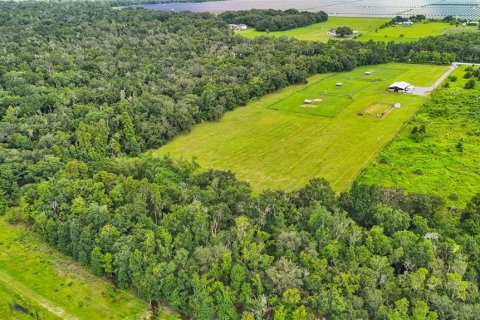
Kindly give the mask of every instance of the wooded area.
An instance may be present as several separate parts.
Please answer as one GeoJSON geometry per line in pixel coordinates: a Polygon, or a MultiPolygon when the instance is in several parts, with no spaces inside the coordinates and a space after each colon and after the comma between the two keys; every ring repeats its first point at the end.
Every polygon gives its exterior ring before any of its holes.
{"type": "Polygon", "coordinates": [[[228,23],[243,24],[254,28],[258,31],[280,31],[293,29],[321,22],[328,21],[328,16],[324,11],[316,12],[299,11],[295,9],[291,9],[283,11],[270,9],[268,10],[253,9],[255,10],[237,11],[228,11],[218,15],[228,23]]]}
{"type": "Polygon", "coordinates": [[[455,60],[472,61],[480,59],[479,34],[458,34],[424,39],[414,43],[303,42],[292,39],[245,39],[232,33],[223,19],[209,14],[176,13],[139,10],[112,10],[107,4],[67,3],[0,3],[0,212],[7,210],[9,221],[29,224],[61,251],[92,267],[95,272],[113,279],[120,288],[134,287],[144,299],[168,304],[194,319],[309,319],[314,316],[332,319],[475,319],[479,315],[480,229],[480,196],[476,196],[465,209],[448,209],[442,199],[427,195],[407,194],[400,190],[354,185],[351,191],[337,197],[325,181],[317,179],[297,192],[268,191],[253,197],[247,183],[237,181],[231,172],[200,171],[195,163],[174,163],[171,159],[126,158],[161,145],[200,122],[217,120],[227,111],[290,84],[301,83],[311,74],[350,70],[358,66],[396,61],[444,64],[455,60]]]}

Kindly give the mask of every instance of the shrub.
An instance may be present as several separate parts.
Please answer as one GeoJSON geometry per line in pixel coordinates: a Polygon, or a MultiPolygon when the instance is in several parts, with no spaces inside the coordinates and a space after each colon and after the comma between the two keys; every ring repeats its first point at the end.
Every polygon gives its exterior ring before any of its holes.
{"type": "Polygon", "coordinates": [[[414,174],[419,175],[423,175],[423,171],[420,169],[415,169],[413,172],[414,174]]]}
{"type": "Polygon", "coordinates": [[[455,147],[456,147],[457,151],[461,153],[462,153],[464,148],[463,147],[463,140],[461,140],[463,139],[459,140],[455,147]]]}
{"type": "Polygon", "coordinates": [[[476,83],[475,84],[475,80],[471,79],[472,80],[467,81],[464,88],[467,89],[472,89],[474,88],[476,83]]]}

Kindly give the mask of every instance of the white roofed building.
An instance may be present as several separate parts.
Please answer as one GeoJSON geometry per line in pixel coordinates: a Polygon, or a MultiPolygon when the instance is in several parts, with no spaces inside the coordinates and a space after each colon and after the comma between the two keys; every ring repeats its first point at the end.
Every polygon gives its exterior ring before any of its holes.
{"type": "Polygon", "coordinates": [[[409,83],[402,81],[400,82],[396,82],[390,85],[389,87],[389,91],[392,92],[407,92],[413,90],[414,87],[409,83]]]}

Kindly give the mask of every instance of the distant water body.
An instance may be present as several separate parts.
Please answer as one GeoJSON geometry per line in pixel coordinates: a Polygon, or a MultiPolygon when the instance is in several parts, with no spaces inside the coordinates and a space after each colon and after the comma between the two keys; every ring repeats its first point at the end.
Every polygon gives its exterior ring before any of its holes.
{"type": "Polygon", "coordinates": [[[140,7],[153,10],[180,11],[205,12],[218,13],[231,10],[266,9],[278,9],[282,10],[292,8],[307,11],[324,11],[333,16],[360,17],[393,17],[398,15],[407,16],[421,14],[429,18],[439,19],[449,15],[456,16],[463,19],[480,19],[480,0],[401,0],[399,1],[387,0],[289,0],[229,0],[225,1],[221,1],[197,3],[178,3],[137,5],[131,7],[140,7]]]}

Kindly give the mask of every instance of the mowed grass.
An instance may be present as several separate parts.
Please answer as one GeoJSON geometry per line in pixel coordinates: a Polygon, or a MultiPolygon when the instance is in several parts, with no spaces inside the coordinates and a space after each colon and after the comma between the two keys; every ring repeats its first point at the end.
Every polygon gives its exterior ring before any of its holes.
{"type": "Polygon", "coordinates": [[[340,26],[348,26],[362,34],[355,40],[362,41],[385,41],[404,42],[411,41],[430,36],[435,36],[448,33],[463,32],[478,32],[478,28],[474,26],[457,26],[442,22],[429,22],[429,21],[417,23],[409,27],[404,26],[392,27],[394,26],[378,29],[381,25],[391,20],[390,19],[376,18],[364,18],[330,17],[328,21],[300,28],[285,31],[269,32],[259,32],[253,29],[249,29],[245,31],[238,32],[238,34],[248,38],[255,38],[259,36],[268,36],[277,37],[284,36],[296,38],[300,40],[305,40],[326,42],[331,39],[342,39],[337,37],[328,35],[327,30],[334,29],[340,26]]]}
{"type": "Polygon", "coordinates": [[[6,319],[31,320],[36,318],[31,314],[38,315],[39,319],[46,320],[60,320],[61,318],[54,315],[40,305],[29,300],[20,294],[16,292],[12,291],[8,288],[0,281],[0,319],[6,319]],[[24,313],[19,311],[15,311],[13,308],[14,303],[27,309],[30,313],[24,313]]]}
{"type": "Polygon", "coordinates": [[[110,283],[89,273],[83,266],[46,245],[37,235],[21,226],[13,226],[6,223],[3,218],[0,218],[0,277],[0,319],[36,319],[31,316],[11,309],[10,304],[15,303],[39,315],[41,320],[60,319],[146,319],[149,315],[148,304],[126,291],[117,289],[110,283]]]}
{"type": "Polygon", "coordinates": [[[405,72],[405,69],[385,68],[376,67],[374,72],[370,68],[367,75],[364,69],[359,69],[346,73],[339,73],[326,76],[296,92],[284,99],[278,101],[269,107],[276,110],[286,111],[331,117],[335,116],[354,101],[353,97],[377,82],[388,80],[405,72]],[[305,103],[305,100],[313,100],[312,103],[305,103]]]}
{"type": "Polygon", "coordinates": [[[478,27],[472,26],[465,26],[461,25],[457,26],[442,22],[425,22],[421,23],[416,23],[412,26],[392,26],[368,32],[357,38],[358,41],[367,41],[371,40],[376,41],[384,41],[405,42],[412,41],[431,36],[435,36],[449,33],[468,32],[478,32],[478,27]]]}
{"type": "Polygon", "coordinates": [[[248,38],[255,38],[259,36],[268,36],[277,37],[284,36],[296,38],[302,40],[320,41],[325,42],[335,37],[327,35],[327,31],[330,29],[336,28],[340,26],[348,26],[355,30],[359,31],[361,33],[365,33],[374,32],[374,30],[384,23],[389,21],[389,19],[377,18],[365,18],[329,17],[328,21],[290,30],[271,32],[259,32],[251,28],[245,31],[238,32],[238,34],[248,38]]]}
{"type": "Polygon", "coordinates": [[[463,90],[464,85],[467,80],[463,78],[465,66],[457,70],[452,74],[458,77],[458,82],[450,82],[451,89],[438,88],[438,102],[430,102],[403,128],[399,134],[359,176],[358,181],[362,183],[401,187],[410,192],[426,193],[438,195],[444,199],[451,205],[463,207],[476,193],[480,192],[480,122],[478,116],[480,112],[480,86],[478,80],[476,89],[470,90],[463,90]],[[426,135],[421,141],[417,142],[412,139],[411,133],[413,128],[422,124],[426,124],[426,135]],[[457,144],[462,141],[462,151],[458,151],[457,144]],[[466,94],[474,96],[467,99],[466,94]]]}
{"type": "Polygon", "coordinates": [[[214,123],[207,123],[196,126],[191,133],[180,136],[170,143],[152,153],[159,156],[168,154],[175,158],[191,159],[195,157],[202,167],[230,170],[236,173],[239,178],[249,181],[256,192],[269,188],[279,188],[290,190],[301,187],[313,177],[325,177],[338,191],[347,189],[359,173],[396,134],[401,127],[418,109],[427,97],[388,93],[387,88],[391,82],[401,80],[408,81],[417,86],[431,85],[448,67],[440,66],[393,64],[358,68],[352,72],[333,75],[325,74],[312,76],[306,85],[292,86],[226,114],[221,121],[214,123]],[[326,91],[324,83],[328,83],[332,91],[330,77],[356,78],[362,77],[366,71],[372,72],[369,79],[378,78],[365,88],[361,87],[357,93],[352,94],[352,102],[348,105],[343,107],[343,101],[339,99],[342,109],[332,117],[316,116],[309,114],[309,109],[298,108],[298,101],[290,102],[288,98],[300,92],[311,91],[313,99],[316,91],[320,93],[326,91]],[[386,118],[380,119],[356,115],[374,102],[387,104],[402,103],[402,108],[392,111],[386,118]],[[283,100],[285,105],[275,110],[270,106],[281,104],[283,100]],[[293,107],[298,112],[290,112],[293,107]]]}

